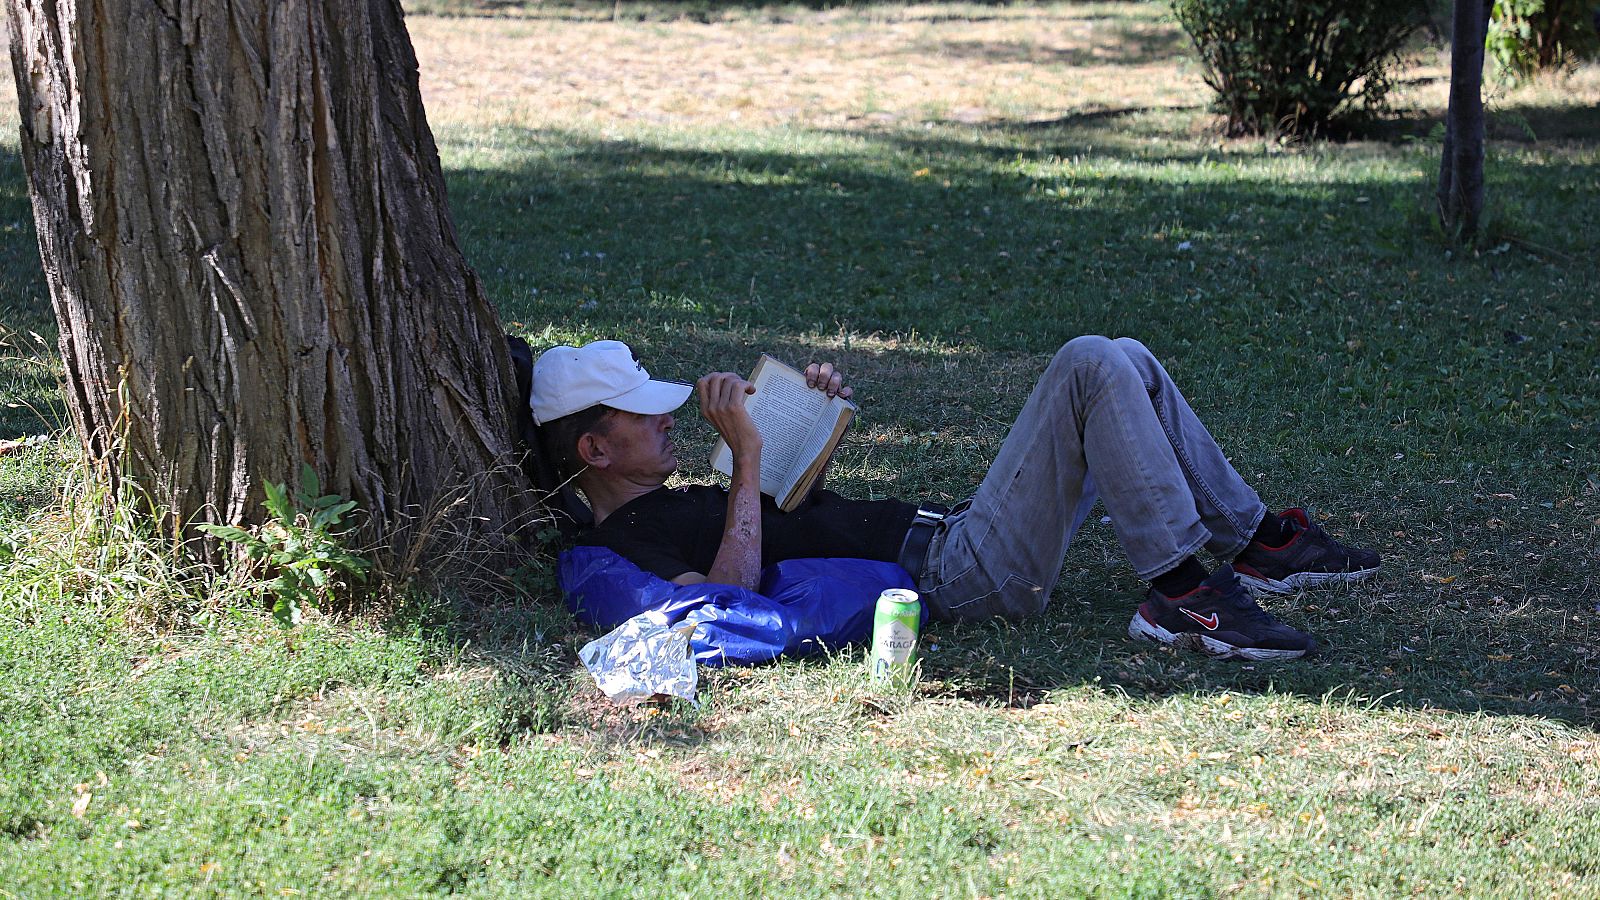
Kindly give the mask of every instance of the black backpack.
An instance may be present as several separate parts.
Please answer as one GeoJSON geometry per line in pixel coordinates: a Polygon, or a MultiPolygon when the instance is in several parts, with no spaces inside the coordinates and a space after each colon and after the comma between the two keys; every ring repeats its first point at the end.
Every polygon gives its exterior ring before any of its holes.
{"type": "Polygon", "coordinates": [[[544,498],[544,503],[554,516],[556,525],[563,535],[570,536],[593,522],[592,514],[570,483],[564,485],[541,443],[539,430],[533,420],[529,403],[531,396],[534,356],[528,343],[520,337],[507,335],[508,345],[516,376],[518,401],[510,412],[520,446],[522,468],[530,481],[544,498]]]}

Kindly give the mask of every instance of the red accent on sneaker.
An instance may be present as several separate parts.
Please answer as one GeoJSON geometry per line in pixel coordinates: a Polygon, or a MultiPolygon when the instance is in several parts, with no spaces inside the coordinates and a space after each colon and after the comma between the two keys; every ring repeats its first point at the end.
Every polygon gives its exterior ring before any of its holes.
{"type": "Polygon", "coordinates": [[[1278,514],[1279,518],[1288,519],[1298,523],[1299,527],[1287,541],[1277,546],[1272,546],[1260,541],[1250,542],[1269,551],[1280,551],[1291,547],[1310,527],[1309,517],[1302,508],[1290,508],[1278,514]]]}
{"type": "Polygon", "coordinates": [[[1247,575],[1265,580],[1265,576],[1260,571],[1249,565],[1235,560],[1232,565],[1236,573],[1247,575]]]}
{"type": "Polygon", "coordinates": [[[1215,631],[1219,625],[1219,617],[1215,612],[1206,616],[1202,616],[1184,607],[1178,607],[1178,611],[1204,627],[1210,631],[1215,631]]]}

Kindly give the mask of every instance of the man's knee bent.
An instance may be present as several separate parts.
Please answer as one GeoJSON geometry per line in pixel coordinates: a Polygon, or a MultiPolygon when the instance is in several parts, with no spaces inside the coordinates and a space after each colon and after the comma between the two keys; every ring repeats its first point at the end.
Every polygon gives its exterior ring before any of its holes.
{"type": "Polygon", "coordinates": [[[1070,340],[1059,348],[1052,361],[1052,365],[1061,365],[1070,367],[1080,363],[1093,363],[1101,366],[1120,363],[1126,358],[1112,339],[1101,335],[1083,335],[1070,340]]]}
{"type": "Polygon", "coordinates": [[[1090,390],[1109,381],[1138,380],[1148,383],[1145,366],[1130,355],[1131,348],[1125,348],[1122,342],[1126,340],[1154,362],[1141,343],[1128,339],[1112,339],[1099,335],[1084,335],[1070,340],[1058,350],[1047,369],[1045,380],[1060,383],[1069,383],[1069,379],[1077,380],[1085,390],[1090,390]]]}
{"type": "Polygon", "coordinates": [[[1154,363],[1156,359],[1149,349],[1141,342],[1134,338],[1125,336],[1114,339],[1113,343],[1124,355],[1137,364],[1149,362],[1154,363]]]}
{"type": "Polygon", "coordinates": [[[1161,363],[1143,343],[1131,337],[1119,337],[1113,342],[1116,347],[1129,361],[1138,372],[1148,388],[1152,389],[1163,379],[1164,369],[1161,363]]]}

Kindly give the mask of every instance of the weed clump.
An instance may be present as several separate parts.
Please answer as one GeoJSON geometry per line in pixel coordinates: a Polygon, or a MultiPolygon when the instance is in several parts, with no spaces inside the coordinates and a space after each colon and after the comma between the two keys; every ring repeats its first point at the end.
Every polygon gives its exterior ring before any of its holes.
{"type": "Polygon", "coordinates": [[[240,585],[216,576],[185,554],[182,543],[158,532],[139,498],[126,482],[114,487],[97,477],[74,439],[55,439],[30,452],[41,458],[37,465],[51,472],[50,497],[11,521],[0,523],[0,561],[6,572],[5,591],[12,608],[22,611],[50,608],[52,598],[71,597],[84,613],[103,620],[117,620],[132,630],[163,630],[184,625],[241,601],[240,585]]]}
{"type": "Polygon", "coordinates": [[[317,608],[323,598],[329,599],[352,582],[365,582],[370,563],[344,546],[348,528],[341,528],[344,518],[357,504],[336,494],[321,495],[320,481],[309,465],[302,464],[301,487],[291,495],[286,484],[267,482],[265,505],[272,518],[256,531],[230,525],[202,524],[197,527],[206,534],[243,548],[250,558],[268,564],[272,578],[261,583],[260,589],[274,598],[273,615],[284,628],[299,624],[306,608],[317,608]]]}

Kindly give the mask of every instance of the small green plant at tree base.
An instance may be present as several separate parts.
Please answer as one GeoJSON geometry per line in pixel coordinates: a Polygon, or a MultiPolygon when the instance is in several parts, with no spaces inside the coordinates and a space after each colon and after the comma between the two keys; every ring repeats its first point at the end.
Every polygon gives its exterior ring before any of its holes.
{"type": "Polygon", "coordinates": [[[307,607],[315,609],[349,581],[364,582],[371,563],[344,547],[343,540],[348,532],[338,527],[357,503],[334,494],[322,495],[319,479],[309,465],[302,464],[300,489],[291,496],[286,484],[267,482],[265,506],[271,518],[253,531],[233,525],[200,524],[200,530],[223,541],[242,546],[251,559],[266,563],[274,577],[260,585],[261,590],[274,596],[273,616],[286,628],[299,624],[307,607]]]}

